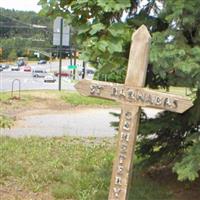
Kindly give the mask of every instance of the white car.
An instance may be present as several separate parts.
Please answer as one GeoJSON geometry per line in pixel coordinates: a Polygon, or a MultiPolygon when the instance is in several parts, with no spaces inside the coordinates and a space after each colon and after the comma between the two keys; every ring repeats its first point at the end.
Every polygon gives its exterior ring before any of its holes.
{"type": "Polygon", "coordinates": [[[44,77],[48,75],[46,71],[47,70],[41,69],[33,69],[32,72],[32,76],[37,78],[42,77],[44,77]]]}
{"type": "Polygon", "coordinates": [[[44,77],[44,82],[55,82],[56,80],[55,76],[51,75],[48,75],[44,77]]]}
{"type": "Polygon", "coordinates": [[[14,65],[11,67],[11,71],[20,71],[20,67],[18,65],[14,65]]]}

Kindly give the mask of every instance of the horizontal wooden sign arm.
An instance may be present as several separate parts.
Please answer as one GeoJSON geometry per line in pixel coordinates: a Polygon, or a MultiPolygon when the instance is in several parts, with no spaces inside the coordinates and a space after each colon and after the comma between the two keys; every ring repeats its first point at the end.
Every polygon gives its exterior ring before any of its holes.
{"type": "Polygon", "coordinates": [[[193,105],[191,101],[185,97],[178,95],[160,92],[146,88],[134,87],[129,86],[125,86],[121,84],[105,82],[98,81],[82,80],[80,82],[75,85],[75,87],[82,95],[89,96],[98,97],[113,100],[130,105],[135,105],[145,107],[150,107],[154,108],[167,110],[175,112],[181,113],[185,111],[191,107],[193,105]]]}

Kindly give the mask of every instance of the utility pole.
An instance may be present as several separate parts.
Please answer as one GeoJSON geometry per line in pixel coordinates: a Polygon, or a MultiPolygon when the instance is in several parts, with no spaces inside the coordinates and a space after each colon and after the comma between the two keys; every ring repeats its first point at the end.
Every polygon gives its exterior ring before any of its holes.
{"type": "Polygon", "coordinates": [[[63,31],[63,18],[61,18],[60,21],[60,40],[59,55],[59,91],[61,91],[61,75],[62,61],[62,45],[63,31]]]}
{"type": "Polygon", "coordinates": [[[85,77],[85,65],[86,65],[85,61],[83,61],[82,70],[82,79],[86,78],[85,77]]]}
{"type": "Polygon", "coordinates": [[[72,50],[70,46],[70,65],[72,65],[72,50]]]}
{"type": "MultiPolygon", "coordinates": [[[[74,66],[76,66],[76,49],[75,47],[74,54],[74,66]]],[[[73,69],[73,80],[75,80],[76,71],[77,70],[73,69]]]]}

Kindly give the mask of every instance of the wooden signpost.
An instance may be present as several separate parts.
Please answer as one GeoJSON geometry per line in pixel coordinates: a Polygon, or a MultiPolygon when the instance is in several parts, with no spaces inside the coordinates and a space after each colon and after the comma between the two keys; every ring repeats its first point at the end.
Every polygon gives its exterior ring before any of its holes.
{"type": "Polygon", "coordinates": [[[172,111],[182,113],[193,105],[192,102],[185,98],[177,95],[163,93],[144,88],[142,88],[145,83],[148,60],[150,41],[151,37],[146,27],[143,24],[132,36],[132,41],[129,58],[127,73],[125,83],[124,85],[120,84],[97,81],[82,80],[75,85],[76,89],[82,94],[84,95],[109,99],[115,100],[122,103],[122,107],[119,130],[119,136],[117,152],[117,156],[115,159],[112,174],[110,189],[108,200],[128,200],[128,190],[130,186],[130,182],[133,166],[133,157],[140,116],[142,106],[151,107],[172,111]]]}

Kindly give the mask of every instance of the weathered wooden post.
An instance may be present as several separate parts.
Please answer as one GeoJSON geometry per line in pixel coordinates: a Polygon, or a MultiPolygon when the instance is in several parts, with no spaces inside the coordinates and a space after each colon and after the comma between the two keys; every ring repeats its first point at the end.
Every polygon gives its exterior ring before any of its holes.
{"type": "MultiPolygon", "coordinates": [[[[119,200],[125,199],[124,200],[128,198],[128,193],[129,183],[132,175],[133,161],[133,156],[136,138],[137,134],[141,110],[140,106],[123,104],[121,114],[121,119],[120,123],[119,132],[120,138],[118,142],[117,155],[118,155],[115,161],[113,169],[111,182],[109,196],[108,200],[121,199],[119,200]]],[[[125,86],[140,87],[144,86],[146,78],[146,74],[148,61],[148,57],[150,42],[151,37],[146,27],[142,26],[132,35],[132,41],[131,48],[129,54],[129,59],[127,73],[125,82],[125,86]]]]}
{"type": "Polygon", "coordinates": [[[140,116],[141,110],[141,106],[158,108],[182,113],[193,105],[190,101],[184,97],[176,95],[163,93],[144,88],[142,88],[145,83],[148,60],[148,56],[151,37],[146,27],[143,24],[133,35],[129,58],[127,73],[125,83],[124,85],[120,84],[97,81],[93,81],[83,80],[76,84],[76,89],[82,94],[88,96],[93,96],[115,100],[122,103],[122,107],[119,130],[119,138],[118,142],[117,155],[114,162],[109,194],[108,200],[128,200],[128,190],[130,186],[130,182],[133,166],[133,157],[140,116]]]}

